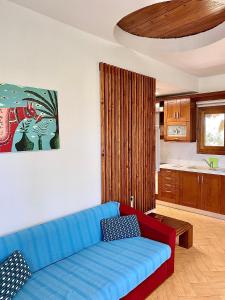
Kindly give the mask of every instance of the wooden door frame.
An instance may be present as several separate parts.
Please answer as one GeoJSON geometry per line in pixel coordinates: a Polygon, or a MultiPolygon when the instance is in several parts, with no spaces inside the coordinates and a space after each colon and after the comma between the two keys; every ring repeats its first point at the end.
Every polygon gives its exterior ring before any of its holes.
{"type": "MultiPolygon", "coordinates": [[[[204,117],[206,113],[224,113],[225,115],[225,106],[220,105],[222,106],[218,106],[198,107],[197,110],[197,124],[198,122],[197,129],[197,153],[202,154],[208,154],[225,155],[225,144],[224,147],[216,146],[204,146],[204,130],[205,128],[204,117]]],[[[225,142],[225,129],[224,131],[224,144],[225,142]]],[[[224,121],[224,126],[225,124],[225,119],[224,121]]]]}

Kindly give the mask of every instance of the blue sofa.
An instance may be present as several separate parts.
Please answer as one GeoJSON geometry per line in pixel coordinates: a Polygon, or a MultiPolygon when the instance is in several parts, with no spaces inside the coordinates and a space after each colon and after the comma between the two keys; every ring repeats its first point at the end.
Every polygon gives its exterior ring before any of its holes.
{"type": "Polygon", "coordinates": [[[15,250],[21,250],[25,257],[32,271],[32,276],[15,298],[17,300],[43,300],[47,299],[82,300],[117,300],[124,297],[144,281],[169,259],[171,255],[171,248],[166,244],[143,237],[139,237],[108,242],[103,242],[100,224],[100,220],[104,218],[114,217],[119,215],[119,203],[115,202],[111,202],[36,226],[6,236],[0,237],[0,261],[4,259],[15,250]]]}

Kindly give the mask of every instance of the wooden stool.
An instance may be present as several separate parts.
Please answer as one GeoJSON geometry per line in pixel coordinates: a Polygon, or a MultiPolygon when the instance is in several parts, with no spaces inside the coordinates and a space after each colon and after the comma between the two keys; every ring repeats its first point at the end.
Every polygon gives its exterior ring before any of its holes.
{"type": "Polygon", "coordinates": [[[187,222],[169,217],[154,213],[150,213],[149,216],[154,218],[158,220],[158,221],[171,227],[175,229],[176,229],[176,236],[180,237],[179,238],[179,246],[182,247],[189,249],[189,248],[193,246],[193,225],[187,222]]]}

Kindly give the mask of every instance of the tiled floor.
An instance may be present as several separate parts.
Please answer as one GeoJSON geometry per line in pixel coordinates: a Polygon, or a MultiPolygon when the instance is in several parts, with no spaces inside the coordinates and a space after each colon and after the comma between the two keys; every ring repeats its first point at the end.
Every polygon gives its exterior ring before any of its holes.
{"type": "Polygon", "coordinates": [[[194,228],[194,246],[190,249],[184,249],[178,246],[176,247],[175,268],[175,274],[165,282],[151,295],[146,299],[151,300],[221,300],[225,300],[225,221],[219,220],[196,214],[162,206],[157,206],[157,213],[167,215],[178,219],[185,220],[193,224],[194,228]]]}

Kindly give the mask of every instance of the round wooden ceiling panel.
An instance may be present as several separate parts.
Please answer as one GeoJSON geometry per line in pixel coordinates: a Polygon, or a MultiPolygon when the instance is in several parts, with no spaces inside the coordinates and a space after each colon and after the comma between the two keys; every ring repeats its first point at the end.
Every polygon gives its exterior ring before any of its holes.
{"type": "Polygon", "coordinates": [[[131,34],[138,36],[152,38],[179,38],[197,34],[212,29],[225,21],[225,0],[172,0],[154,4],[136,11],[126,16],[118,22],[118,26],[125,31],[131,34]]]}

